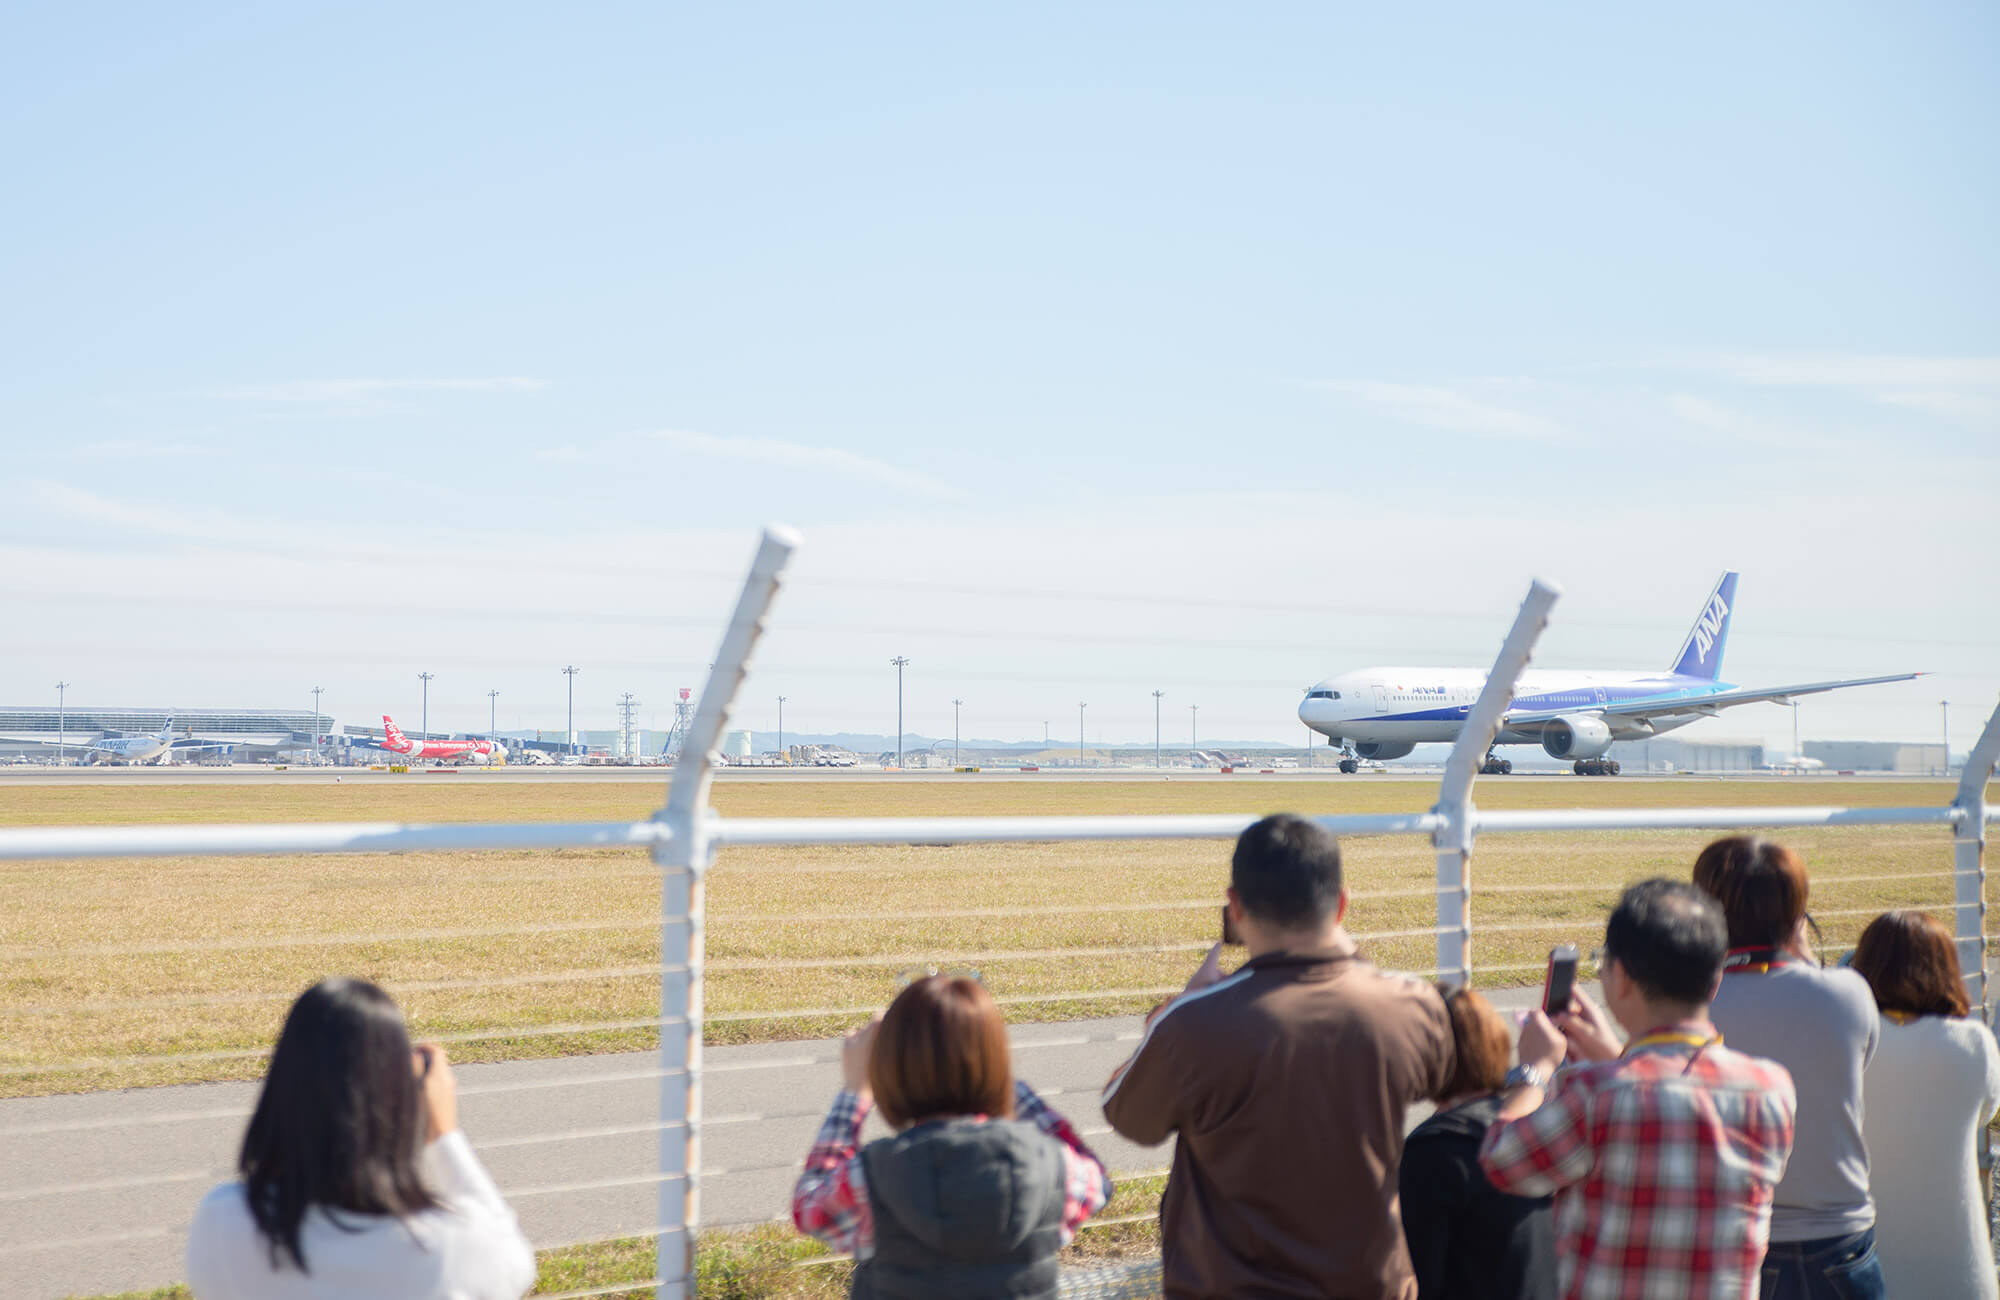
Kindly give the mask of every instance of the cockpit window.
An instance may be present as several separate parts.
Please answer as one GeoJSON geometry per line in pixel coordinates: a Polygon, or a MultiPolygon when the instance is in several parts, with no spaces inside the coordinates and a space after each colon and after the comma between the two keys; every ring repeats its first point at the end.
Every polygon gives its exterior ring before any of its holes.
{"type": "Polygon", "coordinates": [[[1308,692],[1308,699],[1341,699],[1340,692],[1333,690],[1315,689],[1308,692]]]}

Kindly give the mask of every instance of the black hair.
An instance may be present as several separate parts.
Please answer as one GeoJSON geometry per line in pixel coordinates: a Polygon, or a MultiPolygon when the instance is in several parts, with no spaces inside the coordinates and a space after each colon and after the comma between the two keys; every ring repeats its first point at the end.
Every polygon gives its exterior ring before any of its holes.
{"type": "Polygon", "coordinates": [[[1627,888],[1606,924],[1605,957],[1614,959],[1649,999],[1702,1005],[1710,1001],[1727,953],[1728,939],[1724,915],[1715,900],[1689,883],[1655,877],[1627,888]]]}
{"type": "Polygon", "coordinates": [[[1260,921],[1289,931],[1318,927],[1336,913],[1342,891],[1341,857],[1337,837],[1310,820],[1293,814],[1273,814],[1262,819],[1241,833],[1232,856],[1231,883],[1244,910],[1260,921]]]}
{"type": "Polygon", "coordinates": [[[278,1040],[238,1158],[247,1204],[261,1235],[268,1241],[274,1269],[287,1254],[302,1272],[308,1271],[301,1247],[301,1223],[311,1207],[358,1214],[405,1216],[440,1205],[419,1175],[418,1161],[430,1123],[403,1018],[389,994],[370,982],[332,977],[308,989],[292,1006],[278,1040]]]}

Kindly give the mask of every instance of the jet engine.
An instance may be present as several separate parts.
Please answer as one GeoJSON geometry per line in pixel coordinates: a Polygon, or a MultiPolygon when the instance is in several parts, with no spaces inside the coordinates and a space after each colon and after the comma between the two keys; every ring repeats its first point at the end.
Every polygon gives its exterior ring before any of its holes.
{"type": "Polygon", "coordinates": [[[1355,752],[1362,758],[1372,760],[1389,760],[1401,758],[1411,753],[1415,747],[1414,742],[1360,742],[1355,745],[1355,752]]]}
{"type": "Polygon", "coordinates": [[[1613,740],[1610,728],[1604,720],[1594,715],[1581,715],[1551,720],[1543,725],[1542,744],[1549,756],[1559,759],[1573,760],[1598,758],[1608,752],[1613,740]]]}

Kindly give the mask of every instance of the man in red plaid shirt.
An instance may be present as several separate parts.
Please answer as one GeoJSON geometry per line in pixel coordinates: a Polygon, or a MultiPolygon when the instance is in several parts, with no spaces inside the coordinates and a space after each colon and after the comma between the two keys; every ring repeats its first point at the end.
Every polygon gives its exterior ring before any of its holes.
{"type": "Polygon", "coordinates": [[[1496,1188],[1525,1197],[1557,1194],[1559,1281],[1567,1300],[1756,1297],[1775,1190],[1792,1147],[1795,1104],[1793,1081],[1781,1066],[1727,1049],[1708,1017],[1727,948],[1725,921],[1713,902],[1690,885],[1657,878],[1628,889],[1607,924],[1600,978],[1610,1013],[1633,1037],[1622,1048],[1606,1014],[1579,991],[1573,1008],[1552,1020],[1539,1009],[1529,1013],[1502,1109],[1482,1145],[1481,1165],[1496,1188]],[[1577,1059],[1546,1091],[1550,1077],[1567,1055],[1577,1059]]]}

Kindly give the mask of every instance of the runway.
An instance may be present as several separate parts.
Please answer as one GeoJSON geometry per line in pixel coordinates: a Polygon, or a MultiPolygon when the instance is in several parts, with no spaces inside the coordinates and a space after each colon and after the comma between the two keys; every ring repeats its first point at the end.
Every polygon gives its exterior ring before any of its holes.
{"type": "MultiPolygon", "coordinates": [[[[195,1207],[211,1185],[227,1178],[257,1084],[232,1083],[0,1101],[0,1294],[18,1300],[45,1300],[159,1286],[182,1278],[186,1228],[195,1207]],[[120,1124],[137,1116],[157,1122],[120,1124]]],[[[658,1080],[654,1054],[636,1053],[458,1067],[463,1125],[538,1248],[609,1236],[644,1234],[656,1225],[658,1080]]],[[[839,1080],[837,1044],[825,1040],[708,1049],[700,1219],[705,1226],[745,1224],[787,1216],[791,1186],[839,1080]]],[[[1138,1148],[1107,1132],[1096,1098],[1103,1083],[1139,1038],[1138,1017],[1021,1026],[1012,1032],[1016,1069],[1078,1126],[1115,1175],[1165,1170],[1171,1148],[1138,1148]]],[[[1511,1010],[1532,1004],[1538,989],[1491,993],[1495,1004],[1511,1010]]],[[[869,1137],[886,1132],[872,1119],[869,1137]]]]}

